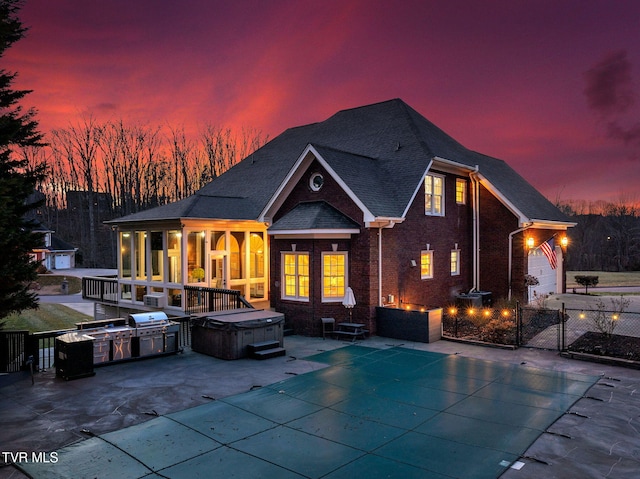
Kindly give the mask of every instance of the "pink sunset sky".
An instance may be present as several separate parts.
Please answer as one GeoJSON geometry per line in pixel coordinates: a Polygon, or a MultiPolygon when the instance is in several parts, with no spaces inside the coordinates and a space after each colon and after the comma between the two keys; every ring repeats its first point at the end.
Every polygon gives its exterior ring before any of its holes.
{"type": "Polygon", "coordinates": [[[4,54],[3,68],[20,74],[14,87],[33,90],[22,105],[36,108],[42,133],[79,123],[84,114],[100,120],[116,119],[153,125],[183,125],[190,132],[207,123],[230,128],[252,127],[273,138],[289,127],[323,120],[339,110],[399,97],[468,148],[505,160],[551,200],[640,200],[640,2],[633,0],[376,1],[326,0],[223,1],[209,0],[27,0],[19,16],[30,32],[4,54]]]}

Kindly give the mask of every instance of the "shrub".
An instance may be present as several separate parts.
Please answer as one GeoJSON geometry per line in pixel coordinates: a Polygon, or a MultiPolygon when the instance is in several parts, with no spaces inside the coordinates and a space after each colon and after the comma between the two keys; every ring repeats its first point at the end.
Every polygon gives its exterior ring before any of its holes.
{"type": "Polygon", "coordinates": [[[574,278],[577,283],[585,287],[585,293],[588,294],[588,287],[592,286],[593,287],[597,285],[599,281],[599,276],[583,275],[576,275],[574,278]]]}
{"type": "Polygon", "coordinates": [[[480,336],[483,341],[499,344],[514,344],[516,326],[515,321],[511,318],[507,319],[500,317],[489,320],[487,324],[480,328],[480,336]]]}
{"type": "Polygon", "coordinates": [[[607,337],[611,337],[616,327],[621,314],[626,310],[630,303],[630,300],[625,298],[621,294],[620,299],[611,298],[612,310],[610,311],[605,310],[605,305],[602,299],[598,299],[595,304],[596,310],[592,320],[596,328],[607,337]]]}

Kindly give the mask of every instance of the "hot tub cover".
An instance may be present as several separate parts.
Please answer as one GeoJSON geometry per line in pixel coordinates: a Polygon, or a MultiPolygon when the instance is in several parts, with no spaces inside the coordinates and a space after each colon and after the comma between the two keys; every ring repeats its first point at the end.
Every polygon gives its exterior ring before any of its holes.
{"type": "Polygon", "coordinates": [[[234,310],[232,311],[220,312],[201,318],[195,320],[193,324],[200,327],[204,328],[230,331],[244,329],[253,329],[278,324],[284,321],[284,314],[265,310],[234,310]]]}

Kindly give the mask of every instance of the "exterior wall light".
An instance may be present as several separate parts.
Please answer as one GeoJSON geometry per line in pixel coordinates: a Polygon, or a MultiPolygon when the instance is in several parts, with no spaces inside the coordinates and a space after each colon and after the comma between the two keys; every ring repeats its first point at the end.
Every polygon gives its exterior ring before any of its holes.
{"type": "Polygon", "coordinates": [[[526,241],[527,246],[529,249],[533,249],[535,244],[535,241],[533,237],[528,237],[526,241]]]}
{"type": "Polygon", "coordinates": [[[562,248],[566,248],[568,245],[568,238],[567,236],[563,236],[560,241],[562,248]]]}

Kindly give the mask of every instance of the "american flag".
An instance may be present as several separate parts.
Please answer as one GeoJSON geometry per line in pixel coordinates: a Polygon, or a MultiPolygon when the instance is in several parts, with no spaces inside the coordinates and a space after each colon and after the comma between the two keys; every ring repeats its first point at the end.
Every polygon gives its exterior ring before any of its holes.
{"type": "Polygon", "coordinates": [[[541,244],[539,247],[545,255],[549,262],[552,269],[556,269],[557,265],[557,257],[555,252],[555,248],[554,239],[552,238],[547,241],[541,244]]]}

